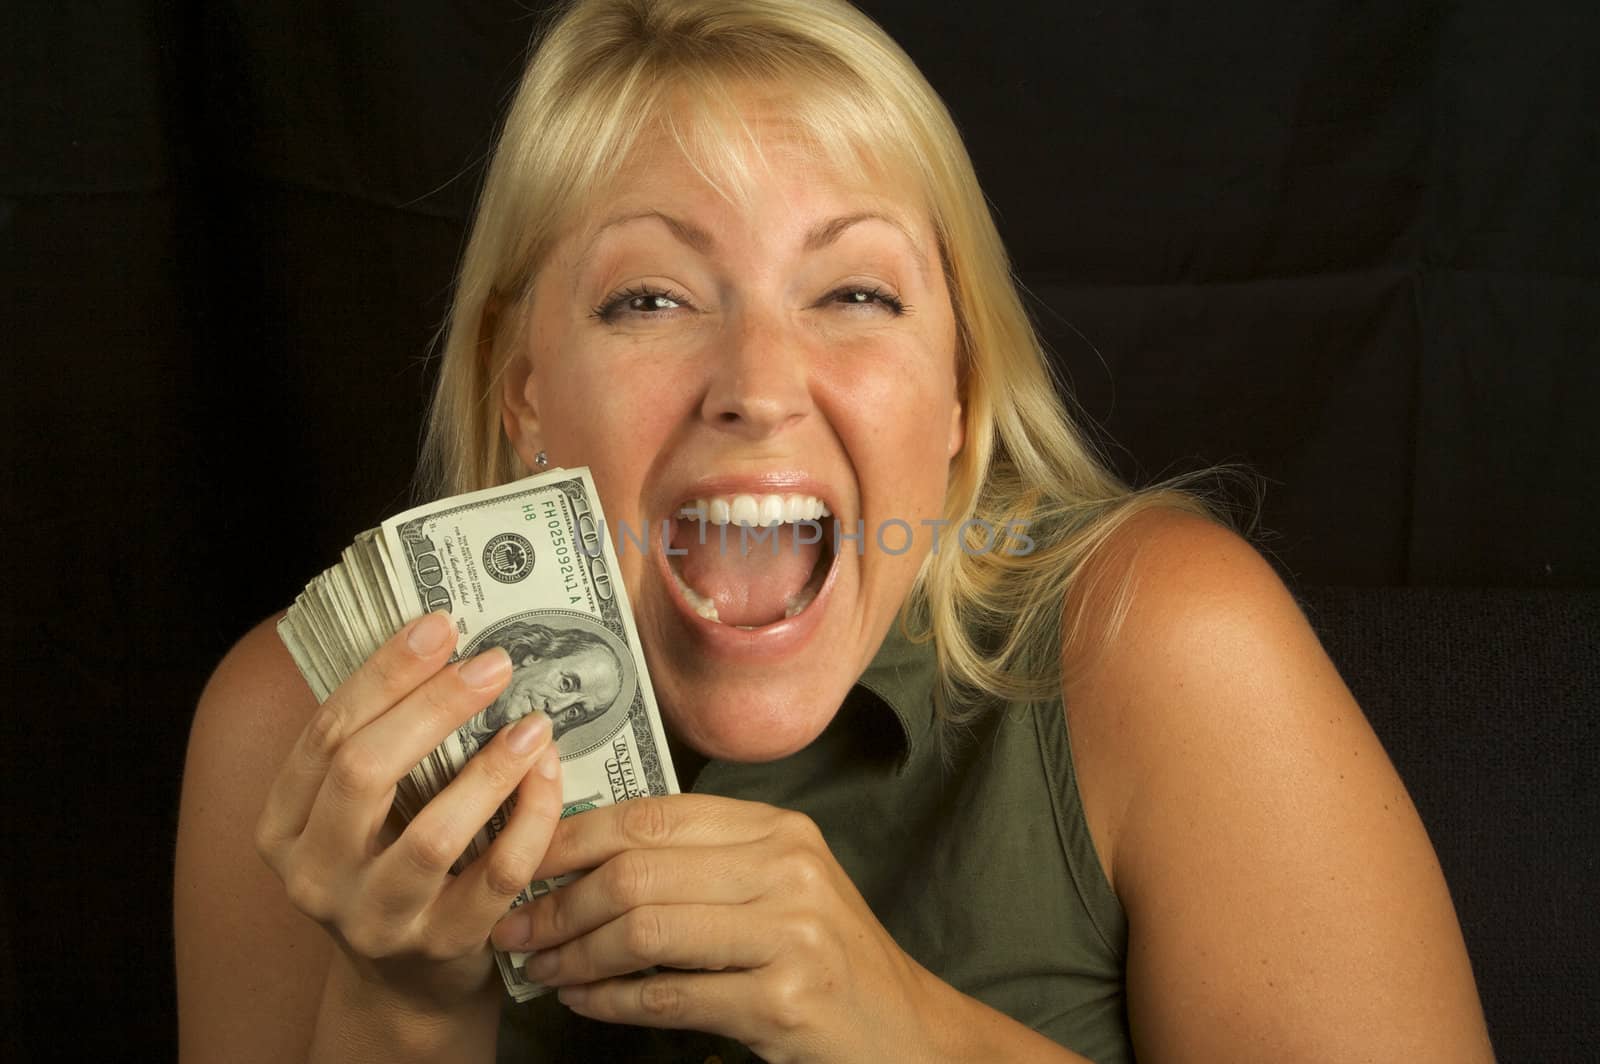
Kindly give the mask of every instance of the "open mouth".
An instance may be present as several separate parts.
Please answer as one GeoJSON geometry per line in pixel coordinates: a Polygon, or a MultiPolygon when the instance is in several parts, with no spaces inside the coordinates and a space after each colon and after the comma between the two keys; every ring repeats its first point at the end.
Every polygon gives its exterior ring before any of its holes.
{"type": "Polygon", "coordinates": [[[736,494],[687,500],[678,510],[665,551],[667,563],[687,604],[703,619],[745,630],[758,629],[799,615],[811,604],[824,584],[835,557],[831,534],[831,511],[820,498],[803,494],[736,494]]]}

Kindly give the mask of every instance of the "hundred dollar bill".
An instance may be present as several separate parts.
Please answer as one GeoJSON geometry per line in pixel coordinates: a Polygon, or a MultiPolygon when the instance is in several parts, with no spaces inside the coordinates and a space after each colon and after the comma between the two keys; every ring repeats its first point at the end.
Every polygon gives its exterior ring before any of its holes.
{"type": "MultiPolygon", "coordinates": [[[[431,610],[448,611],[459,633],[454,661],[499,645],[508,651],[514,666],[506,691],[417,765],[396,789],[395,809],[409,821],[500,728],[534,711],[549,714],[563,770],[563,816],[631,798],[679,792],[637,632],[589,470],[581,468],[552,470],[511,484],[438,501],[406,511],[358,537],[337,565],[312,581],[279,625],[280,635],[320,700],[403,624],[431,610]]],[[[510,996],[521,1002],[546,990],[523,976],[525,955],[496,951],[496,961],[510,996]]],[[[509,800],[475,836],[459,865],[464,866],[488,848],[510,815],[509,800]]],[[[568,881],[534,881],[512,902],[518,906],[568,881]]]]}

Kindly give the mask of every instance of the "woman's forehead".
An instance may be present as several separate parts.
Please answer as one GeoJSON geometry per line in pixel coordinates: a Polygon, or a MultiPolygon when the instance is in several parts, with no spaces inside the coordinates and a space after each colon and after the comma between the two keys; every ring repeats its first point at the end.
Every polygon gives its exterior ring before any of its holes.
{"type": "Polygon", "coordinates": [[[799,141],[763,155],[759,162],[736,177],[742,184],[737,194],[730,194],[725,183],[674,145],[657,143],[633,156],[628,167],[591,193],[566,231],[564,260],[575,267],[588,261],[610,234],[628,230],[627,223],[646,218],[658,220],[683,243],[709,252],[717,247],[717,233],[738,227],[777,244],[795,243],[810,250],[827,244],[856,222],[872,217],[899,231],[925,269],[936,244],[920,191],[907,179],[880,169],[868,174],[842,172],[820,153],[799,141]]]}

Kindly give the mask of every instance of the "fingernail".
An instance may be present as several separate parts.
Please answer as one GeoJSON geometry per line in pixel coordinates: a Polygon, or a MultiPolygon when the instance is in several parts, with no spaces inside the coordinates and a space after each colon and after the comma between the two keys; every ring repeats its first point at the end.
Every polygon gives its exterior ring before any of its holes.
{"type": "Polygon", "coordinates": [[[470,687],[481,688],[490,686],[502,679],[510,669],[510,659],[505,649],[494,647],[469,660],[460,667],[460,678],[470,687]]]}
{"type": "Polygon", "coordinates": [[[441,647],[448,637],[450,630],[449,613],[435,610],[414,622],[407,636],[407,643],[412,652],[420,656],[430,655],[441,647]]]}
{"type": "Polygon", "coordinates": [[[531,935],[531,919],[528,913],[517,910],[502,919],[492,930],[491,938],[495,947],[504,950],[515,950],[525,948],[531,935]]]}
{"type": "Polygon", "coordinates": [[[548,780],[554,780],[560,772],[560,762],[559,751],[553,747],[546,751],[537,764],[536,769],[541,776],[548,780]]]}
{"type": "Polygon", "coordinates": [[[536,711],[512,725],[507,736],[507,749],[516,754],[526,754],[543,742],[550,732],[551,726],[550,720],[544,713],[536,711]]]}
{"type": "Polygon", "coordinates": [[[557,953],[553,950],[547,950],[535,954],[529,958],[525,965],[524,972],[529,979],[539,982],[544,982],[555,976],[558,965],[557,953]]]}

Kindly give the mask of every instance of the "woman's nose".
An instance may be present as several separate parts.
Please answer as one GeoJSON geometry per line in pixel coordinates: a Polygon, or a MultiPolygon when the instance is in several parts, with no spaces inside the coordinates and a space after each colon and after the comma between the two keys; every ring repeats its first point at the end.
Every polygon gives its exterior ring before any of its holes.
{"type": "Polygon", "coordinates": [[[702,405],[702,417],[715,428],[752,440],[766,439],[803,418],[812,407],[803,337],[777,314],[742,311],[730,319],[723,335],[718,339],[709,386],[702,405]]]}

